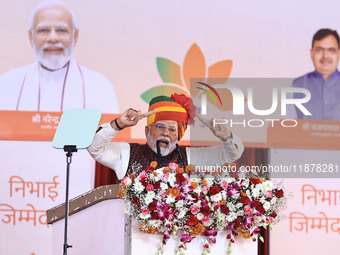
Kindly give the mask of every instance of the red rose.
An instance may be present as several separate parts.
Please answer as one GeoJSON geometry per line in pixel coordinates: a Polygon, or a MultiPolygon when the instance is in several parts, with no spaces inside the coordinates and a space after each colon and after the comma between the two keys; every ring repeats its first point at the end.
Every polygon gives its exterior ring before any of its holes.
{"type": "Polygon", "coordinates": [[[212,195],[210,196],[218,194],[221,190],[221,188],[217,186],[215,186],[209,190],[209,194],[212,195]]]}
{"type": "Polygon", "coordinates": [[[272,212],[270,215],[271,217],[276,218],[277,216],[276,212],[272,212]]]}
{"type": "Polygon", "coordinates": [[[142,177],[140,180],[141,184],[146,187],[149,183],[148,181],[149,181],[147,177],[142,177]]]}
{"type": "Polygon", "coordinates": [[[248,196],[243,196],[240,198],[240,202],[243,204],[246,204],[250,202],[250,200],[248,196]]]}
{"type": "Polygon", "coordinates": [[[138,205],[139,205],[140,199],[139,198],[135,196],[133,199],[132,203],[138,205]]]}
{"type": "Polygon", "coordinates": [[[237,218],[235,222],[236,226],[238,226],[242,225],[242,220],[239,218],[237,218]]]}
{"type": "Polygon", "coordinates": [[[276,195],[277,198],[282,198],[284,196],[284,192],[281,188],[280,190],[277,190],[275,195],[276,195]]]}
{"type": "Polygon", "coordinates": [[[186,110],[187,114],[187,123],[188,125],[195,122],[194,119],[196,112],[196,107],[193,103],[190,97],[185,96],[187,95],[174,93],[174,94],[171,95],[171,99],[173,100],[182,106],[186,110]]]}
{"type": "Polygon", "coordinates": [[[256,206],[256,210],[260,212],[261,214],[265,211],[262,205],[258,206],[256,206]]]}
{"type": "Polygon", "coordinates": [[[261,206],[262,206],[262,203],[258,201],[253,201],[253,203],[252,203],[254,207],[261,206]]]}
{"type": "Polygon", "coordinates": [[[229,212],[229,210],[227,206],[223,205],[220,207],[222,213],[223,213],[227,215],[229,212]]]}
{"type": "Polygon", "coordinates": [[[158,220],[159,218],[158,214],[154,212],[153,214],[152,212],[151,218],[154,220],[158,220]]]}
{"type": "Polygon", "coordinates": [[[260,179],[258,178],[250,178],[250,180],[254,185],[255,183],[255,185],[260,183],[260,179]]]}
{"type": "Polygon", "coordinates": [[[193,192],[189,192],[189,193],[191,196],[193,200],[192,199],[193,203],[197,203],[199,199],[197,194],[196,194],[193,192]]]}
{"type": "Polygon", "coordinates": [[[145,170],[146,172],[150,172],[150,173],[154,171],[154,168],[150,166],[151,167],[147,167],[145,170]]]}
{"type": "Polygon", "coordinates": [[[161,188],[160,187],[160,182],[155,182],[154,184],[154,188],[157,189],[161,188]]]}
{"type": "Polygon", "coordinates": [[[189,217],[188,221],[187,222],[188,225],[191,226],[195,226],[199,221],[194,215],[190,214],[189,217]]]}
{"type": "Polygon", "coordinates": [[[154,201],[150,203],[148,207],[149,210],[156,210],[157,205],[157,201],[154,201]]]}
{"type": "Polygon", "coordinates": [[[186,181],[186,179],[181,173],[177,173],[176,176],[176,180],[178,183],[182,183],[186,181]]]}

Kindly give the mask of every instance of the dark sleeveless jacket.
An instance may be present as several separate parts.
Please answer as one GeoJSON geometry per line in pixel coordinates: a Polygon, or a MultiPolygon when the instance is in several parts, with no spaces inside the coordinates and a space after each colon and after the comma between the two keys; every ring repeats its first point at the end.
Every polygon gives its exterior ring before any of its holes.
{"type": "Polygon", "coordinates": [[[185,169],[188,163],[187,162],[186,148],[182,146],[177,147],[180,149],[175,149],[171,154],[158,158],[156,153],[151,150],[147,144],[141,145],[133,142],[130,146],[130,158],[127,173],[127,175],[133,173],[137,175],[143,170],[150,166],[151,161],[155,161],[158,163],[157,168],[168,166],[171,162],[177,163],[181,167],[185,169]]]}

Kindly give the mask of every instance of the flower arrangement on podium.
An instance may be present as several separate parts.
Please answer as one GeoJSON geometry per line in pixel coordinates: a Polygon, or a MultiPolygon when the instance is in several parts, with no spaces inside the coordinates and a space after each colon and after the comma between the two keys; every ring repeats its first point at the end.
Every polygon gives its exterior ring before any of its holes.
{"type": "Polygon", "coordinates": [[[199,235],[205,236],[202,254],[207,255],[210,251],[210,246],[216,242],[217,231],[230,230],[226,237],[229,241],[226,254],[231,254],[232,245],[235,241],[235,235],[255,241],[259,239],[264,241],[260,234],[260,227],[266,228],[279,220],[278,213],[285,207],[286,201],[283,187],[274,187],[272,182],[263,178],[234,178],[221,175],[193,175],[189,173],[196,167],[189,165],[185,170],[174,163],[170,163],[169,166],[157,169],[157,162],[152,162],[149,167],[140,172],[138,176],[132,174],[122,179],[119,191],[119,196],[126,201],[126,213],[136,220],[140,222],[140,231],[151,234],[162,233],[163,239],[156,254],[163,254],[164,247],[171,235],[178,236],[179,240],[175,253],[183,255],[189,242],[199,235]]]}

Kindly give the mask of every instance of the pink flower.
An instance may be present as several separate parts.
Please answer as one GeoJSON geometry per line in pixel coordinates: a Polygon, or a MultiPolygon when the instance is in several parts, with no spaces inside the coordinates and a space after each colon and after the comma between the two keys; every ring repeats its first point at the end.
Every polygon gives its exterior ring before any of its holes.
{"type": "Polygon", "coordinates": [[[209,191],[210,190],[210,186],[207,185],[203,187],[203,191],[209,191]]]}
{"type": "Polygon", "coordinates": [[[152,191],[154,188],[155,187],[151,184],[148,184],[146,187],[147,192],[148,191],[152,191]]]}
{"type": "Polygon", "coordinates": [[[162,176],[162,181],[165,182],[168,180],[169,176],[169,174],[165,174],[163,175],[162,176]]]}
{"type": "Polygon", "coordinates": [[[214,210],[218,210],[220,207],[220,202],[216,202],[212,205],[214,206],[214,210]]]}
{"type": "Polygon", "coordinates": [[[196,214],[200,212],[200,211],[199,207],[198,207],[194,205],[193,204],[190,208],[190,210],[192,214],[196,214]]]}
{"type": "Polygon", "coordinates": [[[145,215],[150,213],[150,210],[146,207],[142,207],[141,210],[144,215],[145,213],[145,215]]]}
{"type": "Polygon", "coordinates": [[[172,163],[169,164],[169,168],[172,170],[176,170],[178,168],[178,164],[172,162],[172,163]]]}
{"type": "Polygon", "coordinates": [[[163,199],[166,195],[166,191],[164,191],[160,193],[160,195],[163,199]]]}
{"type": "Polygon", "coordinates": [[[271,191],[267,191],[265,195],[266,198],[273,198],[273,192],[271,191]]]}
{"type": "Polygon", "coordinates": [[[224,180],[223,182],[222,180],[221,187],[225,190],[227,190],[228,186],[228,182],[224,180]]]}
{"type": "Polygon", "coordinates": [[[147,171],[142,171],[139,175],[140,178],[144,178],[147,177],[146,172],[147,171]]]}
{"type": "Polygon", "coordinates": [[[248,205],[244,208],[244,212],[248,215],[250,215],[252,213],[252,209],[250,205],[248,205]]]}
{"type": "Polygon", "coordinates": [[[126,177],[122,179],[121,182],[124,186],[127,186],[131,185],[132,181],[130,177],[126,177]]]}
{"type": "Polygon", "coordinates": [[[272,223],[273,219],[271,216],[267,216],[269,217],[266,217],[266,224],[268,224],[272,223]]]}
{"type": "Polygon", "coordinates": [[[207,215],[203,217],[201,221],[203,224],[209,222],[210,218],[210,217],[211,216],[207,215]]]}

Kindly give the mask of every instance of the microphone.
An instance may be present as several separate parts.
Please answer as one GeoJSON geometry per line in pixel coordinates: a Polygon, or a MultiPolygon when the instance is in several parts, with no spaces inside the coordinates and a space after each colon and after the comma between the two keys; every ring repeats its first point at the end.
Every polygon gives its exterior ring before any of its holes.
{"type": "Polygon", "coordinates": [[[159,161],[161,161],[161,153],[160,149],[159,140],[156,141],[157,156],[159,161]]]}
{"type": "Polygon", "coordinates": [[[178,144],[176,142],[176,148],[178,152],[180,158],[183,162],[184,159],[181,152],[178,144]]]}

